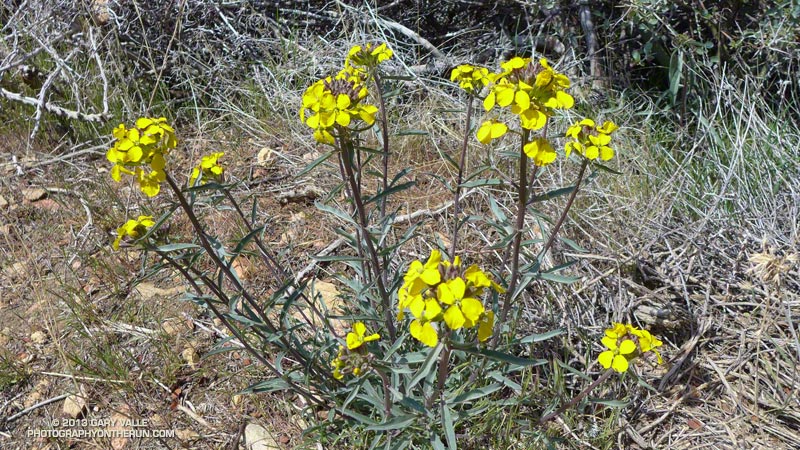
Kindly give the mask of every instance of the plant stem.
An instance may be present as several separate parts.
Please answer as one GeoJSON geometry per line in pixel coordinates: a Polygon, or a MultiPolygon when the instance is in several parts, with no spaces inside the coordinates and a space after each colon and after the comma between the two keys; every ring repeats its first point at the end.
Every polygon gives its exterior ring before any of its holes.
{"type": "Polygon", "coordinates": [[[474,96],[469,94],[466,107],[467,108],[466,119],[466,127],[462,144],[457,183],[455,188],[454,207],[454,225],[453,236],[451,241],[450,258],[455,258],[457,247],[458,234],[460,227],[460,203],[461,185],[463,181],[463,175],[466,162],[466,155],[471,126],[471,119],[472,107],[474,96]]]}
{"type": "MultiPolygon", "coordinates": [[[[288,275],[280,265],[275,257],[270,253],[257,234],[253,235],[253,239],[259,249],[262,256],[262,260],[266,263],[275,274],[284,278],[288,278],[288,275]]],[[[251,224],[241,209],[238,203],[230,193],[228,189],[223,187],[221,190],[239,215],[249,232],[252,233],[254,230],[251,224]]]]}
{"type": "Polygon", "coordinates": [[[352,163],[353,152],[352,143],[340,139],[340,149],[343,153],[344,157],[344,169],[351,188],[352,197],[355,204],[362,238],[366,245],[371,261],[375,279],[381,298],[384,311],[386,326],[389,332],[390,338],[393,342],[396,336],[389,296],[383,281],[382,270],[378,255],[369,232],[364,204],[359,191],[353,170],[352,163]]]}
{"type": "Polygon", "coordinates": [[[542,424],[558,416],[568,409],[572,407],[592,391],[598,385],[610,377],[614,370],[609,368],[606,372],[571,400],[557,409],[557,410],[543,417],[539,420],[539,424],[542,424]]]}
{"type": "Polygon", "coordinates": [[[388,378],[386,374],[379,369],[372,369],[377,373],[381,379],[383,387],[384,393],[384,403],[385,415],[387,419],[392,417],[391,408],[391,400],[390,383],[388,378]]]}
{"type": "MultiPolygon", "coordinates": [[[[388,127],[386,109],[380,77],[374,68],[372,74],[379,102],[379,107],[381,126],[381,133],[383,149],[382,193],[385,193],[388,189],[389,145],[388,127]]],[[[382,221],[386,214],[386,202],[387,198],[384,194],[380,200],[380,219],[382,221]]]]}
{"type": "Polygon", "coordinates": [[[563,224],[576,196],[579,189],[589,162],[590,161],[584,157],[575,186],[575,188],[570,195],[563,211],[552,231],[548,240],[540,252],[537,261],[547,252],[554,242],[558,232],[563,224]]]}
{"type": "MultiPolygon", "coordinates": [[[[388,198],[385,194],[388,189],[388,182],[389,160],[390,156],[389,149],[388,121],[384,96],[380,77],[378,73],[377,68],[373,68],[372,73],[379,102],[379,109],[381,120],[381,132],[383,151],[382,190],[382,195],[380,199],[380,213],[379,222],[383,228],[383,222],[386,216],[386,206],[388,198]]],[[[388,284],[387,271],[382,271],[381,274],[384,285],[388,284]]],[[[383,260],[383,268],[387,267],[389,255],[384,255],[383,260]]]]}
{"type": "MultiPolygon", "coordinates": [[[[290,289],[294,290],[296,289],[294,276],[290,276],[285,269],[281,267],[277,260],[268,250],[258,235],[254,234],[253,239],[259,249],[262,256],[262,260],[272,269],[276,277],[280,277],[278,281],[278,289],[283,288],[285,283],[290,285],[290,289]]],[[[326,326],[326,327],[335,337],[337,334],[331,324],[314,303],[305,293],[301,292],[299,295],[306,303],[312,311],[326,326]]],[[[243,222],[250,233],[253,233],[254,229],[237,202],[227,188],[222,187],[222,190],[229,201],[237,212],[243,222]]],[[[313,324],[306,315],[300,308],[300,313],[309,325],[313,324]]]]}
{"type": "MultiPolygon", "coordinates": [[[[449,361],[451,349],[449,343],[445,342],[443,351],[440,357],[438,372],[437,393],[442,393],[445,386],[445,384],[449,371],[449,361]]],[[[445,339],[449,339],[449,331],[447,337],[446,335],[445,339]]],[[[435,398],[437,395],[435,394],[431,397],[435,398]]]]}
{"type": "Polygon", "coordinates": [[[498,323],[501,324],[505,322],[513,300],[513,296],[517,286],[519,279],[520,247],[522,236],[522,230],[527,208],[527,173],[528,157],[525,153],[524,148],[528,141],[530,131],[523,128],[520,149],[518,199],[518,208],[514,231],[514,238],[511,253],[512,260],[511,277],[505,301],[501,312],[500,319],[498,323]]]}
{"type": "MultiPolygon", "coordinates": [[[[182,193],[180,189],[170,175],[166,173],[166,181],[177,197],[181,207],[187,215],[200,241],[201,245],[217,267],[218,267],[229,281],[248,303],[258,314],[266,329],[271,333],[277,333],[278,329],[272,323],[262,308],[232,273],[229,266],[218,256],[205,235],[205,231],[182,193]]],[[[287,341],[285,336],[280,336],[280,340],[290,353],[301,361],[307,361],[307,358],[299,352],[295,348],[291,343],[287,341]]]]}
{"type": "MultiPolygon", "coordinates": [[[[241,332],[228,321],[228,320],[212,302],[206,301],[205,303],[213,313],[225,326],[229,330],[234,334],[244,347],[246,351],[262,363],[266,367],[277,377],[283,379],[296,392],[304,397],[309,401],[322,406],[326,404],[316,396],[293,382],[286,374],[282,374],[272,363],[263,356],[249,343],[241,332]]],[[[165,253],[155,250],[157,253],[181,273],[190,283],[197,294],[202,296],[202,291],[183,266],[179,264],[165,253]]]]}

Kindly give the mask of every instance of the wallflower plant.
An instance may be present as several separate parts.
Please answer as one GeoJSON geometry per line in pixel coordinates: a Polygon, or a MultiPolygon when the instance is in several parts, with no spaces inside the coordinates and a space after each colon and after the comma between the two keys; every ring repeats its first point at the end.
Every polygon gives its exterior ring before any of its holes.
{"type": "MultiPolygon", "coordinates": [[[[339,174],[344,200],[315,205],[341,223],[337,230],[351,250],[318,258],[329,261],[343,287],[344,310],[333,315],[327,303],[308,288],[315,276],[298,277],[287,262],[294,256],[280,253],[262,240],[267,225],[255,225],[256,207],[247,215],[232,192],[238,181],[222,165],[223,151],[203,155],[179,185],[167,158],[178,144],[175,131],[164,118],[139,118],[131,128],[122,123],[111,132],[116,141],[107,153],[114,181],[131,174],[146,197],[161,195],[164,183],[169,191],[164,202],[172,203],[159,218],[143,215],[120,226],[112,246],[115,250],[128,238],[183,275],[191,290],[186,297],[210,311],[271,375],[245,392],[291,391],[302,398],[310,418],[320,409],[371,436],[373,448],[426,447],[457,448],[456,428],[469,429],[470,423],[483,409],[475,406],[481,402],[499,408],[511,403],[530,367],[550,365],[551,360],[536,358],[536,344],[563,334],[562,329],[521,337],[519,300],[532,283],[556,280],[555,268],[542,267],[544,254],[552,247],[588,171],[613,158],[612,135],[619,127],[609,120],[598,126],[593,118],[580,119],[559,135],[559,113],[574,107],[570,80],[545,59],[515,57],[501,63],[497,71],[464,63],[453,68],[449,79],[466,94],[466,121],[453,191],[452,232],[449,248],[438,248],[434,241],[418,234],[416,226],[402,227],[396,222],[401,205],[392,202],[393,196],[415,185],[406,179],[410,169],[389,173],[391,149],[385,87],[395,79],[387,73],[395,53],[385,44],[365,43],[351,48],[338,71],[312,82],[303,92],[298,116],[313,138],[327,152],[301,173],[316,169],[331,158],[339,174]],[[492,217],[464,215],[462,192],[466,182],[510,166],[517,170],[486,184],[513,187],[516,206],[512,224],[491,198],[492,217]],[[531,203],[569,194],[566,203],[544,239],[524,239],[531,203]],[[503,255],[494,260],[479,248],[461,249],[460,229],[467,220],[494,228],[503,255]],[[479,155],[510,138],[518,138],[510,165],[482,165],[471,175],[467,163],[470,143],[479,155]],[[195,209],[200,203],[235,215],[245,228],[244,237],[214,236],[204,222],[205,209],[195,209]],[[194,230],[188,241],[159,244],[155,238],[139,239],[168,221],[178,211],[186,215],[194,230]],[[570,160],[580,163],[573,186],[542,193],[538,177],[555,164],[570,172],[570,160]],[[248,255],[260,258],[270,285],[261,287],[241,278],[235,261],[248,255]],[[473,124],[473,103],[480,100],[484,114],[479,125],[473,124]],[[216,195],[213,202],[197,202],[204,195],[216,195]],[[552,136],[561,136],[564,145],[555,145],[552,136]],[[416,241],[426,251],[412,250],[416,241]],[[368,195],[365,185],[377,186],[368,195]],[[421,253],[421,260],[406,256],[421,253]]],[[[550,414],[543,404],[539,425],[577,405],[580,400],[613,373],[627,373],[633,362],[653,352],[661,363],[661,341],[642,328],[615,323],[604,334],[597,362],[606,371],[582,392],[550,414]]]]}

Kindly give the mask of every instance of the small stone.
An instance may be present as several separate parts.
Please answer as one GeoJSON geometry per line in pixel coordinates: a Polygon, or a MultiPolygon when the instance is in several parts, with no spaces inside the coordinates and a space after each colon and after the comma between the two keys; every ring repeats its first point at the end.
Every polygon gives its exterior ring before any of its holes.
{"type": "Polygon", "coordinates": [[[130,433],[133,429],[131,426],[123,425],[126,421],[131,421],[130,410],[128,407],[124,406],[112,414],[111,421],[112,425],[108,426],[109,433],[112,437],[110,444],[113,450],[121,450],[126,446],[128,439],[125,435],[125,433],[130,433]]]}
{"type": "Polygon", "coordinates": [[[200,357],[198,353],[194,347],[186,347],[181,354],[183,358],[191,367],[195,367],[199,363],[200,357]]]}
{"type": "Polygon", "coordinates": [[[87,403],[85,395],[83,392],[83,388],[81,386],[81,394],[73,394],[66,398],[64,401],[62,410],[65,415],[72,418],[78,418],[84,415],[87,410],[87,403]]]}
{"type": "Polygon", "coordinates": [[[41,345],[45,344],[48,340],[48,338],[47,334],[41,331],[35,331],[35,332],[31,334],[30,339],[31,337],[31,340],[34,344],[41,345]]]}
{"type": "Polygon", "coordinates": [[[171,288],[163,289],[165,288],[160,288],[151,283],[144,282],[137,285],[135,289],[143,299],[147,300],[155,298],[169,298],[180,294],[184,292],[184,288],[182,286],[178,286],[171,288]]]}
{"type": "Polygon", "coordinates": [[[187,441],[199,439],[200,435],[196,432],[190,429],[182,429],[178,430],[175,430],[175,435],[179,440],[183,441],[187,441]]]}
{"type": "Polygon", "coordinates": [[[239,406],[242,402],[242,395],[240,394],[234,394],[232,398],[232,404],[235,406],[239,406]]]}
{"type": "Polygon", "coordinates": [[[34,405],[38,403],[42,398],[42,394],[38,391],[35,390],[29,394],[25,399],[23,405],[27,408],[29,408],[34,405]]]}
{"type": "Polygon", "coordinates": [[[233,261],[232,267],[236,274],[240,280],[247,280],[251,277],[253,270],[253,264],[248,258],[243,256],[239,256],[233,261]]]}
{"type": "Polygon", "coordinates": [[[170,336],[175,336],[187,334],[194,330],[194,323],[190,319],[186,318],[171,318],[173,319],[168,319],[162,322],[161,326],[162,330],[170,336]]]}
{"type": "Polygon", "coordinates": [[[4,275],[12,279],[21,279],[26,278],[28,270],[28,265],[24,262],[16,262],[10,266],[3,269],[4,275]]]}
{"type": "Polygon", "coordinates": [[[166,427],[167,423],[165,419],[161,415],[157,414],[153,414],[149,419],[149,423],[152,427],[157,429],[160,428],[162,429],[166,427]]]}
{"type": "Polygon", "coordinates": [[[245,429],[245,441],[247,450],[267,450],[280,449],[282,448],[275,440],[271,433],[266,428],[254,423],[249,423],[245,429]]]}
{"type": "Polygon", "coordinates": [[[275,153],[271,148],[265,147],[258,152],[257,157],[257,162],[259,166],[266,168],[270,167],[274,162],[275,157],[275,153]]]}
{"type": "Polygon", "coordinates": [[[6,208],[9,204],[9,203],[1,194],[0,197],[0,209],[2,209],[6,208]]]}
{"type": "Polygon", "coordinates": [[[47,197],[47,191],[42,188],[27,188],[22,190],[22,195],[24,199],[29,202],[35,202],[43,199],[47,197]]]}

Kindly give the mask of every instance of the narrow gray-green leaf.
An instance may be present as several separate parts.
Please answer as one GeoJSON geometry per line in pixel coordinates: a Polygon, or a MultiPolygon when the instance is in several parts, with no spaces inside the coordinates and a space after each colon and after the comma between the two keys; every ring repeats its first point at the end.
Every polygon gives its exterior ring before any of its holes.
{"type": "Polygon", "coordinates": [[[450,403],[455,404],[472,401],[483,397],[491,394],[495,392],[503,387],[500,383],[494,383],[489,385],[478,388],[461,394],[454,398],[450,403]]]}
{"type": "Polygon", "coordinates": [[[404,415],[402,416],[397,416],[383,423],[372,425],[367,427],[366,430],[371,431],[385,431],[399,429],[407,427],[414,423],[417,418],[417,415],[404,415]]]}

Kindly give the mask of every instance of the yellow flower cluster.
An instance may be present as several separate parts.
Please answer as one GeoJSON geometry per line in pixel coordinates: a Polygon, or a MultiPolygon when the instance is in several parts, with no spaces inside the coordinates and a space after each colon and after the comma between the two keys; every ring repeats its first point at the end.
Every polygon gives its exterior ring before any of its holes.
{"type": "Polygon", "coordinates": [[[167,123],[165,118],[143,118],[138,119],[133,128],[128,128],[122,123],[113,130],[113,135],[116,139],[114,146],[106,152],[108,160],[114,164],[111,170],[111,175],[114,180],[120,182],[122,173],[134,176],[143,193],[151,197],[157,195],[160,190],[160,183],[167,179],[164,171],[166,154],[177,146],[174,129],[167,123]],[[144,166],[149,166],[150,172],[146,171],[144,166]]]}
{"type": "Polygon", "coordinates": [[[392,56],[392,51],[383,44],[376,46],[369,44],[362,46],[353,46],[346,57],[344,69],[334,76],[329,76],[316,82],[307,88],[302,97],[302,106],[299,113],[301,121],[314,130],[314,137],[318,142],[335,146],[335,139],[348,129],[354,119],[359,119],[369,127],[375,123],[375,115],[378,111],[377,106],[362,102],[368,94],[366,83],[369,76],[369,71],[392,56]]]}
{"type": "Polygon", "coordinates": [[[389,59],[393,56],[392,50],[387,47],[385,43],[375,46],[370,43],[368,43],[363,46],[356,45],[349,50],[348,55],[345,60],[345,67],[349,68],[354,66],[358,66],[369,69],[373,69],[383,62],[389,59]]]}
{"type": "Polygon", "coordinates": [[[331,363],[334,378],[341,380],[346,373],[352,373],[355,377],[364,372],[368,366],[369,360],[364,349],[363,344],[369,342],[378,340],[381,336],[377,333],[367,334],[366,326],[361,322],[356,322],[353,326],[352,331],[347,334],[346,339],[347,347],[339,346],[337,355],[331,363]]]}
{"type": "MultiPolygon", "coordinates": [[[[537,130],[542,128],[555,109],[570,109],[574,104],[574,98],[564,90],[570,88],[570,81],[566,76],[555,71],[543,57],[537,63],[530,58],[515,57],[501,64],[501,71],[490,75],[491,83],[489,87],[489,91],[483,102],[485,111],[491,111],[497,106],[510,109],[512,113],[519,117],[521,127],[530,130],[537,130]]],[[[480,128],[478,138],[483,143],[488,143],[505,133],[480,134],[480,128]]]]}
{"type": "Polygon", "coordinates": [[[629,361],[648,352],[655,352],[659,365],[663,362],[660,354],[655,348],[662,346],[662,342],[653,336],[647,330],[639,329],[629,324],[613,323],[611,328],[605,330],[604,336],[601,340],[602,344],[608,349],[600,354],[598,358],[599,363],[606,369],[611,368],[617,372],[622,373],[628,370],[629,366],[629,361]]]}
{"type": "Polygon", "coordinates": [[[451,81],[459,83],[459,86],[470,94],[477,95],[483,87],[490,84],[493,79],[487,68],[466,64],[458,66],[451,71],[451,81]]]}
{"type": "Polygon", "coordinates": [[[331,145],[335,145],[335,137],[339,135],[342,129],[346,129],[354,119],[359,119],[369,126],[375,122],[375,118],[378,108],[374,105],[362,103],[368,92],[361,77],[355,72],[346,69],[341,71],[334,77],[329,76],[312,84],[303,94],[300,115],[301,120],[314,130],[314,137],[318,142],[331,145]]]}
{"type": "Polygon", "coordinates": [[[406,310],[410,311],[414,318],[410,325],[410,332],[412,336],[427,346],[433,347],[437,345],[439,337],[433,323],[442,322],[451,330],[478,327],[478,339],[482,342],[491,336],[494,323],[494,313],[490,310],[486,310],[480,299],[486,288],[490,288],[501,294],[506,291],[475,265],[462,271],[460,258],[456,257],[452,263],[441,259],[442,255],[438,250],[434,250],[425,264],[420,261],[413,261],[404,277],[404,283],[398,292],[399,310],[398,319],[403,320],[406,310]]]}
{"type": "Polygon", "coordinates": [[[218,161],[224,154],[224,152],[216,152],[202,157],[198,166],[194,167],[190,178],[189,185],[193,186],[196,180],[202,176],[201,180],[201,184],[205,184],[208,180],[221,180],[224,171],[223,167],[219,165],[218,161]]]}
{"type": "Polygon", "coordinates": [[[597,126],[593,120],[589,119],[584,119],[568,128],[566,136],[575,139],[566,143],[565,148],[566,156],[569,156],[573,150],[590,160],[594,160],[599,158],[605,161],[611,159],[614,155],[614,151],[609,145],[611,138],[611,133],[618,129],[617,125],[610,121],[604,122],[601,126],[597,126]]]}
{"type": "Polygon", "coordinates": [[[152,216],[147,216],[141,215],[136,219],[131,219],[117,229],[117,237],[112,245],[114,250],[118,250],[122,241],[125,236],[129,236],[133,239],[137,239],[146,233],[147,229],[155,224],[152,216]]]}

